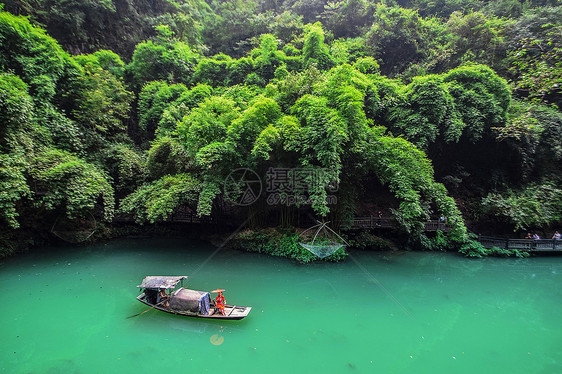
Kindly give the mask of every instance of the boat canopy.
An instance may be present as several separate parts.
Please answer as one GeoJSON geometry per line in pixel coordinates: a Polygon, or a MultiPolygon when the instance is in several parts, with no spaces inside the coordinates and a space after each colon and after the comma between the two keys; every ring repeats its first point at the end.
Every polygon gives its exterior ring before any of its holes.
{"type": "Polygon", "coordinates": [[[156,289],[167,289],[174,288],[181,280],[189,278],[186,276],[148,276],[143,279],[141,285],[136,286],[141,288],[156,289]]]}
{"type": "Polygon", "coordinates": [[[210,308],[210,295],[208,292],[185,289],[181,288],[178,292],[174,293],[170,299],[169,304],[170,309],[178,311],[189,311],[199,313],[203,315],[208,315],[210,308]]]}

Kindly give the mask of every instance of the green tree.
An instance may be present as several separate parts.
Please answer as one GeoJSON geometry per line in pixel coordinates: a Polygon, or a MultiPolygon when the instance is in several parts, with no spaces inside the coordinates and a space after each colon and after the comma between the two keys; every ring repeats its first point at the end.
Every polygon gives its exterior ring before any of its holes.
{"type": "Polygon", "coordinates": [[[0,226],[2,228],[6,225],[11,229],[17,229],[20,225],[17,219],[19,215],[18,208],[21,204],[21,200],[25,198],[31,197],[31,191],[27,183],[25,176],[25,171],[28,166],[27,162],[22,155],[4,154],[0,154],[0,216],[2,219],[0,226]]]}
{"type": "Polygon", "coordinates": [[[200,182],[186,174],[179,174],[172,176],[165,176],[153,182],[143,185],[132,194],[121,201],[120,211],[134,215],[138,223],[149,221],[154,222],[164,220],[174,213],[178,206],[187,205],[195,206],[201,187],[200,182]]]}
{"type": "Polygon", "coordinates": [[[335,37],[356,37],[360,35],[369,22],[374,11],[374,4],[365,0],[341,0],[339,1],[329,2],[325,5],[324,10],[320,16],[322,21],[328,30],[332,31],[335,37]]]}
{"type": "Polygon", "coordinates": [[[141,43],[136,46],[131,63],[126,66],[126,71],[131,82],[137,90],[141,88],[144,83],[157,80],[161,80],[171,83],[178,83],[189,84],[198,62],[200,58],[199,54],[195,51],[186,43],[176,39],[173,33],[168,26],[162,25],[157,27],[158,36],[154,41],[150,40],[141,43]]]}
{"type": "Polygon", "coordinates": [[[562,84],[562,24],[560,20],[562,16],[562,7],[544,8],[528,11],[513,25],[510,36],[512,47],[509,54],[510,71],[515,84],[516,94],[533,102],[550,104],[554,104],[560,107],[562,103],[562,96],[559,89],[562,84]]]}
{"type": "Polygon", "coordinates": [[[455,106],[465,126],[465,133],[470,141],[476,142],[486,135],[491,135],[491,128],[505,125],[507,118],[507,113],[511,100],[511,94],[506,81],[498,76],[494,71],[485,65],[469,64],[452,70],[444,75],[444,83],[448,84],[448,89],[454,99],[455,106]]]}
{"type": "Polygon", "coordinates": [[[447,68],[452,68],[464,62],[471,61],[488,65],[498,70],[506,71],[503,65],[503,60],[506,56],[506,52],[507,44],[505,40],[505,35],[512,22],[508,20],[487,15],[481,12],[469,12],[465,14],[458,12],[454,12],[449,18],[446,24],[447,30],[453,35],[447,46],[450,54],[447,68]]]}
{"type": "Polygon", "coordinates": [[[117,54],[112,51],[108,50],[100,50],[91,54],[85,55],[78,55],[73,58],[83,67],[91,65],[91,69],[99,68],[107,71],[119,78],[123,77],[125,64],[117,54]]]}
{"type": "Polygon", "coordinates": [[[102,204],[102,218],[109,221],[112,219],[114,211],[114,192],[105,174],[95,166],[86,162],[67,152],[54,149],[50,149],[38,154],[30,161],[29,173],[37,192],[42,192],[36,200],[36,205],[47,210],[62,210],[69,219],[85,217],[89,213],[95,213],[95,208],[100,199],[102,204]]]}
{"type": "Polygon", "coordinates": [[[147,175],[147,180],[152,181],[156,180],[166,175],[171,175],[189,172],[196,168],[193,155],[189,154],[181,143],[178,138],[167,136],[161,136],[151,143],[151,148],[148,150],[145,171],[147,175]]]}
{"type": "Polygon", "coordinates": [[[543,228],[562,222],[562,190],[550,184],[542,184],[540,185],[530,185],[521,190],[517,191],[509,190],[504,194],[491,193],[483,199],[483,205],[489,213],[500,217],[514,225],[515,230],[527,230],[533,228],[543,228]]]}
{"type": "Polygon", "coordinates": [[[47,102],[53,99],[56,93],[65,91],[64,83],[66,77],[78,74],[79,69],[67,53],[63,51],[56,41],[47,35],[44,30],[31,25],[25,17],[17,17],[7,12],[0,12],[0,67],[4,70],[10,70],[28,84],[30,94],[35,98],[43,102],[47,102]]]}
{"type": "Polygon", "coordinates": [[[234,120],[227,131],[227,140],[232,143],[239,155],[243,157],[250,154],[254,146],[254,142],[257,137],[269,124],[273,124],[280,118],[282,113],[278,104],[273,99],[262,97],[258,97],[255,101],[234,120]]]}
{"type": "Polygon", "coordinates": [[[388,6],[381,4],[377,4],[373,22],[365,37],[365,44],[375,58],[381,61],[381,71],[385,74],[396,74],[402,72],[411,64],[419,63],[432,56],[439,47],[446,44],[446,33],[444,27],[435,19],[423,19],[416,10],[388,6]]]}
{"type": "Polygon", "coordinates": [[[18,77],[11,74],[4,73],[0,73],[0,122],[2,125],[0,128],[0,150],[9,149],[10,138],[27,124],[33,121],[34,114],[34,107],[32,99],[28,94],[28,86],[18,77]]]}
{"type": "Polygon", "coordinates": [[[465,125],[461,120],[454,104],[454,97],[449,93],[447,85],[443,84],[443,76],[430,76],[416,77],[413,82],[405,87],[401,94],[402,102],[391,109],[390,119],[395,123],[389,128],[395,133],[403,135],[423,150],[427,150],[429,145],[437,141],[448,142],[458,142],[465,125]]]}
{"type": "Polygon", "coordinates": [[[200,31],[202,19],[211,12],[204,0],[184,0],[178,1],[162,0],[146,1],[112,0],[95,1],[83,0],[51,0],[47,1],[37,0],[5,0],[6,10],[14,14],[28,16],[33,23],[42,25],[66,50],[76,54],[93,52],[100,49],[110,49],[129,59],[136,45],[142,41],[154,36],[154,26],[162,24],[168,24],[181,40],[188,41],[191,45],[200,44],[200,31]]]}
{"type": "Polygon", "coordinates": [[[120,198],[132,192],[145,181],[145,160],[143,156],[136,151],[130,146],[118,143],[107,149],[102,155],[103,161],[103,165],[106,165],[106,170],[111,180],[117,198],[120,198]]]}
{"type": "Polygon", "coordinates": [[[215,96],[207,99],[194,109],[177,124],[176,130],[182,143],[189,153],[195,156],[200,149],[214,142],[224,141],[227,134],[227,130],[240,113],[234,101],[226,98],[215,96]]]}
{"type": "Polygon", "coordinates": [[[279,51],[277,41],[273,35],[269,34],[265,34],[260,37],[260,43],[259,48],[254,49],[251,55],[254,62],[254,72],[266,82],[274,78],[274,74],[276,70],[285,60],[285,55],[283,51],[279,51]]]}
{"type": "Polygon", "coordinates": [[[87,62],[87,58],[78,59],[83,63],[84,74],[76,79],[78,88],[72,93],[76,95],[73,99],[76,103],[71,116],[84,127],[93,130],[105,136],[110,137],[120,133],[125,133],[126,129],[124,121],[128,116],[133,95],[125,89],[123,82],[109,71],[101,67],[103,65],[110,69],[118,68],[118,61],[116,66],[112,66],[111,62],[103,61],[103,54],[101,61],[94,56],[97,61],[87,62]]]}
{"type": "Polygon", "coordinates": [[[184,84],[169,84],[163,81],[153,81],[144,85],[139,95],[138,105],[139,127],[145,134],[145,138],[152,139],[164,112],[170,105],[173,102],[189,91],[184,84]]]}
{"type": "Polygon", "coordinates": [[[234,0],[230,1],[210,0],[208,2],[212,12],[208,14],[202,21],[203,25],[202,35],[203,43],[208,46],[211,54],[216,54],[221,52],[225,52],[234,57],[242,57],[248,50],[248,40],[255,36],[261,34],[261,32],[256,34],[252,28],[252,24],[250,21],[256,12],[257,5],[256,1],[252,1],[234,0]]]}
{"type": "MultiPolygon", "coordinates": [[[[458,0],[438,0],[434,1],[414,0],[402,6],[413,9],[418,9],[419,13],[424,17],[438,17],[444,19],[448,18],[453,12],[469,12],[480,9],[484,5],[482,1],[478,0],[470,0],[466,1],[458,0]]],[[[398,2],[402,5],[402,0],[398,2]]]]}
{"type": "Polygon", "coordinates": [[[334,64],[330,55],[328,47],[324,41],[324,33],[321,22],[318,22],[308,27],[306,31],[303,52],[303,57],[305,66],[309,66],[315,64],[319,69],[324,70],[328,69],[334,66],[334,64]]]}
{"type": "Polygon", "coordinates": [[[219,54],[210,58],[204,58],[200,60],[193,75],[193,82],[196,82],[213,86],[224,85],[228,72],[229,67],[232,63],[232,58],[224,54],[219,54]]]}
{"type": "Polygon", "coordinates": [[[177,123],[181,121],[184,116],[188,115],[191,109],[196,107],[200,103],[212,96],[212,87],[204,84],[197,84],[189,90],[182,93],[179,98],[169,104],[162,114],[158,126],[156,133],[157,136],[161,136],[170,135],[175,130],[177,123]]]}

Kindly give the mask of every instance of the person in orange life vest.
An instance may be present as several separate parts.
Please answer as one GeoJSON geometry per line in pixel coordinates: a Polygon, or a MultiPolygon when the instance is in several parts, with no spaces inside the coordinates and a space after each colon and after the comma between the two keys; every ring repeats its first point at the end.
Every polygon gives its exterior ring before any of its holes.
{"type": "Polygon", "coordinates": [[[220,313],[224,315],[225,313],[225,298],[222,293],[220,290],[216,299],[216,307],[219,309],[220,313]]]}

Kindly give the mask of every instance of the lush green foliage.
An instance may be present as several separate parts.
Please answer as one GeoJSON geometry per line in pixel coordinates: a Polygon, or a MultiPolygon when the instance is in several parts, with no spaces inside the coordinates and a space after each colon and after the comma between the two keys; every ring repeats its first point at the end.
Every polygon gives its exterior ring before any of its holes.
{"type": "Polygon", "coordinates": [[[134,191],[136,187],[140,185],[144,181],[146,172],[145,163],[145,159],[136,151],[131,147],[124,144],[117,144],[103,151],[102,158],[103,165],[107,165],[106,170],[112,180],[112,184],[115,191],[116,197],[120,198],[134,191]]]}
{"type": "Polygon", "coordinates": [[[162,25],[157,27],[159,35],[154,41],[148,40],[137,45],[133,54],[132,61],[126,68],[126,72],[135,88],[140,88],[144,82],[156,80],[162,80],[171,83],[189,83],[198,61],[200,57],[198,53],[191,48],[188,43],[182,41],[175,38],[173,32],[166,26],[162,25]]]}
{"type": "MultiPolygon", "coordinates": [[[[474,221],[483,210],[518,229],[560,224],[562,134],[560,52],[561,8],[557,2],[504,0],[495,2],[444,0],[433,2],[417,0],[375,4],[366,0],[318,1],[161,0],[145,3],[111,0],[99,2],[53,0],[49,2],[9,0],[0,16],[0,185],[1,230],[4,234],[34,228],[20,219],[25,212],[41,216],[64,213],[73,220],[90,215],[111,219],[115,197],[122,212],[132,214],[139,222],[164,220],[178,208],[187,204],[200,215],[210,215],[233,208],[225,199],[225,179],[236,168],[250,168],[261,175],[275,167],[308,169],[316,175],[305,180],[309,187],[295,192],[300,202],[293,207],[302,215],[312,214],[348,226],[353,215],[378,202],[376,193],[387,194],[384,204],[410,242],[433,251],[456,247],[469,254],[486,254],[475,243],[468,240],[461,212],[474,221]],[[424,221],[445,215],[451,231],[428,238],[423,232],[424,221]],[[41,28],[31,24],[39,20],[76,57],[71,55],[41,28]],[[30,20],[13,14],[30,14],[30,20]]],[[[308,261],[292,235],[269,232],[247,234],[250,247],[308,261]],[[283,250],[266,235],[281,240],[288,249],[283,250]]],[[[272,205],[262,195],[255,204],[234,214],[250,218],[252,227],[279,223],[294,224],[287,207],[272,205]]]]}
{"type": "Polygon", "coordinates": [[[34,112],[33,101],[29,95],[27,85],[18,77],[11,74],[0,74],[0,121],[2,125],[0,132],[2,143],[0,144],[4,149],[9,147],[14,139],[10,139],[10,135],[17,133],[28,123],[33,122],[34,112]]]}
{"type": "Polygon", "coordinates": [[[121,201],[121,211],[127,213],[134,214],[139,222],[147,221],[152,222],[164,220],[176,210],[178,206],[194,204],[198,195],[200,188],[200,183],[187,174],[179,174],[174,176],[166,176],[154,182],[146,184],[137,189],[134,193],[121,201]]]}
{"type": "Polygon", "coordinates": [[[181,84],[175,84],[169,85],[165,82],[161,81],[153,81],[144,85],[139,95],[138,109],[139,121],[139,125],[140,129],[146,132],[149,136],[153,136],[163,115],[164,110],[169,106],[171,102],[179,98],[187,89],[185,85],[181,84]]]}
{"type": "Polygon", "coordinates": [[[360,231],[354,235],[348,241],[351,247],[355,249],[374,250],[387,251],[395,249],[394,244],[390,241],[386,239],[376,236],[371,233],[367,231],[360,231]]]}
{"type": "Polygon", "coordinates": [[[515,229],[520,229],[525,230],[536,227],[548,227],[562,221],[562,189],[552,185],[546,184],[535,186],[527,186],[521,191],[508,191],[504,194],[490,193],[483,201],[483,205],[494,214],[508,220],[514,225],[515,229]]]}
{"type": "Polygon", "coordinates": [[[115,64],[110,61],[104,60],[109,54],[95,54],[91,56],[79,56],[78,62],[84,67],[84,74],[78,78],[76,83],[78,87],[75,91],[73,99],[76,103],[75,108],[72,112],[72,117],[78,122],[84,126],[106,136],[125,132],[124,120],[128,115],[132,98],[132,93],[126,90],[123,83],[119,77],[122,73],[123,64],[117,56],[110,56],[115,58],[115,64]]]}
{"type": "Polygon", "coordinates": [[[425,58],[429,57],[443,40],[445,32],[443,25],[433,19],[425,19],[419,16],[418,11],[397,7],[389,7],[381,3],[377,5],[373,23],[365,38],[366,45],[374,56],[382,61],[381,68],[384,73],[397,73],[404,70],[409,64],[421,62],[425,58]]]}
{"type": "Polygon", "coordinates": [[[192,0],[171,1],[167,0],[141,1],[119,0],[87,1],[76,1],[54,0],[50,1],[28,0],[4,0],[6,10],[14,14],[29,15],[33,21],[45,26],[50,35],[56,38],[66,49],[76,53],[86,53],[101,49],[111,49],[122,55],[130,56],[135,46],[147,38],[155,36],[153,27],[164,23],[169,25],[178,36],[191,43],[197,43],[200,38],[200,28],[198,22],[207,12],[207,6],[204,1],[192,0]]]}
{"type": "Polygon", "coordinates": [[[469,257],[476,258],[480,258],[488,256],[501,257],[515,257],[522,258],[529,257],[529,253],[515,249],[502,249],[497,247],[493,247],[489,249],[483,247],[481,244],[474,240],[471,240],[464,244],[463,244],[459,250],[459,252],[469,257]]]}
{"type": "MultiPolygon", "coordinates": [[[[298,234],[287,233],[280,232],[274,229],[264,229],[266,230],[253,231],[249,230],[238,233],[233,239],[231,246],[234,248],[251,252],[265,253],[275,256],[280,256],[292,259],[302,263],[309,263],[319,259],[317,256],[302,247],[299,243],[299,238],[298,234]]],[[[344,249],[340,249],[322,260],[326,261],[335,262],[344,260],[346,256],[344,249]]]]}
{"type": "Polygon", "coordinates": [[[521,17],[514,26],[514,48],[509,51],[510,58],[508,60],[511,65],[512,72],[517,80],[516,89],[521,92],[529,99],[536,102],[553,103],[560,106],[562,102],[560,98],[560,87],[562,83],[562,25],[560,19],[562,19],[562,7],[532,10],[521,17]]]}
{"type": "Polygon", "coordinates": [[[29,172],[40,195],[36,197],[35,205],[48,210],[63,209],[69,218],[83,217],[87,213],[93,211],[99,198],[102,202],[103,212],[103,218],[110,221],[113,216],[114,202],[113,189],[104,173],[94,166],[67,152],[52,149],[36,155],[30,162],[29,172]]]}
{"type": "MultiPolygon", "coordinates": [[[[91,215],[107,220],[112,220],[114,208],[114,190],[100,155],[108,148],[111,142],[124,139],[125,131],[123,120],[129,113],[132,96],[126,89],[120,77],[124,65],[118,56],[108,51],[101,51],[92,55],[72,57],[41,29],[33,26],[24,17],[16,17],[6,12],[0,12],[0,70],[0,136],[1,182],[3,189],[0,198],[2,209],[1,231],[19,227],[23,213],[30,215],[64,214],[72,220],[91,215]]],[[[41,223],[27,220],[25,229],[41,223]]]]}
{"type": "Polygon", "coordinates": [[[7,225],[13,229],[20,227],[17,219],[18,215],[17,206],[18,202],[24,198],[30,196],[30,189],[26,182],[24,173],[26,165],[24,158],[21,156],[0,154],[0,209],[3,225],[7,225]]]}
{"type": "Polygon", "coordinates": [[[29,85],[30,94],[40,100],[49,102],[56,94],[61,92],[66,78],[76,73],[77,65],[62,49],[54,39],[50,37],[41,29],[30,25],[28,20],[22,17],[16,17],[6,12],[0,12],[0,65],[4,71],[9,70],[18,76],[29,85]]]}

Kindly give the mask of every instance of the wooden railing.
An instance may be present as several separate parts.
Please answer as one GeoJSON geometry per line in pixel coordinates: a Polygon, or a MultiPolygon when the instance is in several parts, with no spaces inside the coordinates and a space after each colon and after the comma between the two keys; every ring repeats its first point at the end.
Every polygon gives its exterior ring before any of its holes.
{"type": "Polygon", "coordinates": [[[436,231],[440,230],[445,232],[449,230],[449,228],[446,224],[445,222],[438,220],[430,220],[424,224],[425,231],[436,231]]]}
{"type": "Polygon", "coordinates": [[[390,218],[380,218],[372,216],[367,217],[356,217],[352,220],[351,227],[354,228],[394,228],[394,221],[390,218]]]}
{"type": "MultiPolygon", "coordinates": [[[[164,222],[190,223],[198,224],[205,223],[212,223],[213,221],[212,217],[206,216],[202,217],[198,217],[195,212],[187,208],[180,208],[168,217],[164,222]]],[[[132,215],[124,214],[116,214],[112,222],[134,222],[134,218],[132,215]]]]}
{"type": "Polygon", "coordinates": [[[532,240],[534,239],[506,239],[484,236],[479,236],[478,241],[486,248],[498,247],[504,249],[514,249],[526,251],[547,252],[558,251],[562,251],[562,240],[550,239],[532,240]]]}
{"type": "Polygon", "coordinates": [[[167,222],[191,223],[210,223],[214,220],[209,216],[198,217],[196,213],[192,210],[186,207],[182,207],[177,210],[174,214],[170,215],[166,221],[167,222]]]}
{"type": "MultiPolygon", "coordinates": [[[[356,217],[352,220],[351,224],[351,228],[392,228],[396,227],[394,219],[386,217],[381,217],[370,216],[366,217],[356,217]]],[[[439,220],[431,220],[426,222],[424,226],[424,231],[435,231],[439,230],[444,231],[448,231],[447,224],[439,220]]]]}

